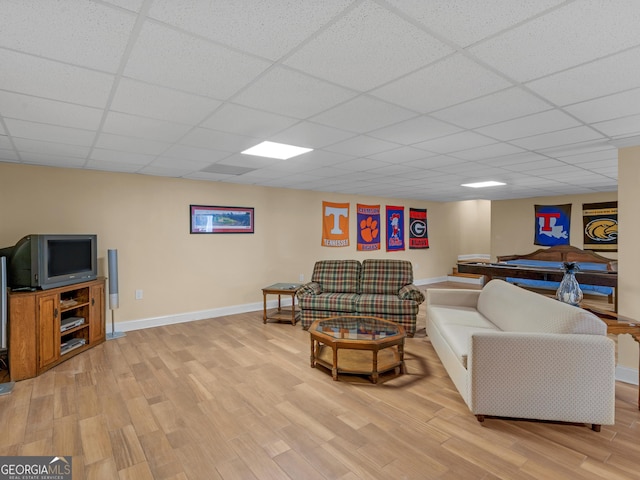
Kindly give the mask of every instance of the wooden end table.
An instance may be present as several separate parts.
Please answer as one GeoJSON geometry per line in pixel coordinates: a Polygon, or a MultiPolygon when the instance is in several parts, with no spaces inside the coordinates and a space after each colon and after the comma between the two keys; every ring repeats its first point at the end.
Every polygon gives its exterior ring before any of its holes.
{"type": "MultiPolygon", "coordinates": [[[[583,304],[580,307],[596,315],[607,324],[607,333],[619,335],[622,334],[630,334],[636,342],[638,342],[640,349],[640,323],[628,317],[622,316],[615,312],[600,309],[591,305],[583,304]]],[[[640,388],[639,386],[638,408],[640,411],[640,388]]]]}
{"type": "Polygon", "coordinates": [[[300,313],[295,307],[295,297],[296,293],[300,288],[303,285],[299,283],[277,283],[262,289],[263,295],[263,323],[266,324],[267,320],[286,321],[290,320],[292,325],[295,325],[300,313]],[[273,294],[278,295],[278,307],[276,312],[270,316],[267,315],[267,294],[273,294]],[[290,295],[292,299],[291,309],[283,309],[281,305],[281,295],[290,295]]]}
{"type": "Polygon", "coordinates": [[[338,380],[338,373],[360,374],[369,375],[373,383],[377,383],[380,374],[390,370],[398,368],[401,373],[406,373],[404,361],[404,344],[406,336],[404,328],[396,323],[375,317],[357,316],[338,316],[314,321],[309,328],[311,343],[311,367],[313,368],[318,364],[330,369],[332,373],[333,381],[338,380]]]}

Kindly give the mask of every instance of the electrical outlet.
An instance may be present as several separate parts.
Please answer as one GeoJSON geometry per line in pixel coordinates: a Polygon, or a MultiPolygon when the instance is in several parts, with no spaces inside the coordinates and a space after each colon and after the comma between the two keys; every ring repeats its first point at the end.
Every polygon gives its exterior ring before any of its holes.
{"type": "Polygon", "coordinates": [[[135,293],[135,299],[138,300],[142,299],[143,297],[143,290],[136,290],[135,293]]]}
{"type": "Polygon", "coordinates": [[[305,274],[301,273],[299,275],[299,280],[300,282],[304,282],[304,275],[305,274]]]}

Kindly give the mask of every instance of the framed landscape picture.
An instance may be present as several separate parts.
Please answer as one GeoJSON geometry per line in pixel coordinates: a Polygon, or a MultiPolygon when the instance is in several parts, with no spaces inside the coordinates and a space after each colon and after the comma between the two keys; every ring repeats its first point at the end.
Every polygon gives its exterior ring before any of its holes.
{"type": "Polygon", "coordinates": [[[190,234],[231,233],[254,233],[254,208],[219,206],[190,205],[190,234]]]}

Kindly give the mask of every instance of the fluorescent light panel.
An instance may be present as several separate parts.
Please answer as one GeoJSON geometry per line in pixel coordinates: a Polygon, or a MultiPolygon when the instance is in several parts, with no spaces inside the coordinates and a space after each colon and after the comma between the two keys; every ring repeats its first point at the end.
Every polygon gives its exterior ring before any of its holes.
{"type": "Polygon", "coordinates": [[[506,185],[505,183],[494,181],[486,181],[484,182],[479,182],[466,184],[462,184],[461,186],[475,188],[482,188],[496,186],[506,185]]]}
{"type": "Polygon", "coordinates": [[[242,154],[251,155],[284,160],[312,151],[314,149],[294,146],[286,144],[265,141],[241,152],[242,154]]]}

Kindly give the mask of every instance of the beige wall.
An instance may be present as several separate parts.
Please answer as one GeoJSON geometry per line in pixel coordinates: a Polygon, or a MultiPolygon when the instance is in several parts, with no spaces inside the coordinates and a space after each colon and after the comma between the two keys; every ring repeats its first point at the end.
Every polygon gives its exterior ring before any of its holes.
{"type": "MultiPolygon", "coordinates": [[[[458,245],[450,240],[450,232],[455,231],[467,216],[467,202],[447,204],[250,186],[138,175],[5,164],[0,164],[0,247],[9,246],[28,233],[98,233],[100,274],[106,275],[106,249],[118,249],[120,308],[115,314],[116,322],[160,317],[263,302],[261,288],[276,282],[297,282],[301,273],[309,280],[315,260],[350,258],[361,259],[379,257],[406,259],[413,263],[415,280],[426,280],[444,276],[451,271],[458,254],[458,245]],[[430,249],[388,253],[384,251],[362,253],[356,251],[355,240],[356,216],[354,206],[358,203],[405,206],[407,219],[409,207],[427,208],[430,249]],[[255,207],[255,234],[189,235],[189,204],[255,207]],[[340,248],[320,247],[322,200],[351,203],[351,246],[340,248]],[[143,300],[135,300],[135,289],[143,289],[143,300]]],[[[468,235],[466,248],[473,253],[486,248],[484,240],[478,248],[473,243],[474,235],[468,235]]]]}
{"type": "MultiPolygon", "coordinates": [[[[617,192],[529,198],[512,200],[494,201],[491,206],[491,256],[494,261],[498,255],[525,254],[544,247],[534,245],[535,222],[534,217],[534,205],[555,205],[572,204],[569,240],[571,245],[583,249],[583,231],[582,204],[610,201],[615,201],[619,198],[617,192]]],[[[613,259],[617,258],[617,252],[596,252],[602,255],[613,259]]]]}
{"type": "MultiPolygon", "coordinates": [[[[618,173],[619,197],[619,222],[620,228],[619,251],[619,282],[620,286],[619,309],[620,313],[640,321],[640,276],[638,272],[640,268],[640,222],[637,208],[640,203],[640,147],[632,147],[619,150],[618,173]]],[[[620,358],[620,364],[630,368],[637,369],[639,364],[638,343],[633,340],[630,335],[622,335],[619,340],[620,358]]]]}

